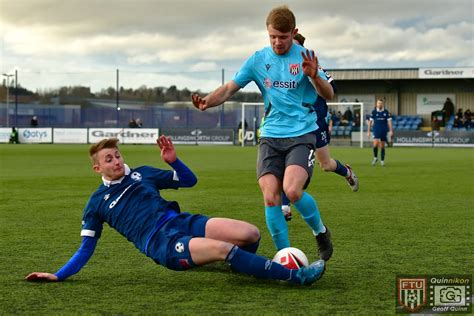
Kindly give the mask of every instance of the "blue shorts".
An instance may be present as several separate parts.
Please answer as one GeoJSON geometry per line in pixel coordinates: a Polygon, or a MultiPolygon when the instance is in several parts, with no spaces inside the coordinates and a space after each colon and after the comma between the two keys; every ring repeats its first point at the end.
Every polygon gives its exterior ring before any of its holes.
{"type": "Polygon", "coordinates": [[[379,139],[384,142],[387,142],[387,131],[382,131],[374,130],[373,133],[373,138],[375,139],[379,139]]]}
{"type": "Polygon", "coordinates": [[[330,135],[329,131],[328,126],[326,123],[322,123],[318,122],[318,127],[319,127],[316,131],[316,149],[324,147],[330,144],[330,135]]]}
{"type": "Polygon", "coordinates": [[[155,262],[172,270],[180,271],[189,269],[197,265],[192,260],[189,248],[189,243],[192,238],[197,237],[205,237],[205,230],[206,224],[209,218],[203,215],[184,213],[180,213],[164,225],[155,235],[151,240],[149,246],[149,255],[155,262]]]}

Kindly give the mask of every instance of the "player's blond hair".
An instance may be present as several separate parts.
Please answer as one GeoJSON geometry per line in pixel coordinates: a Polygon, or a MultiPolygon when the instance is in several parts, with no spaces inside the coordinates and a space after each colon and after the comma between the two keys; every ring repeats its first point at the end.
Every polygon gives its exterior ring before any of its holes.
{"type": "Polygon", "coordinates": [[[89,152],[89,156],[93,164],[98,164],[97,153],[103,149],[114,148],[118,148],[117,143],[120,141],[116,138],[107,138],[109,139],[104,139],[90,146],[89,152]]]}
{"type": "Polygon", "coordinates": [[[268,15],[266,20],[266,24],[267,28],[270,25],[275,29],[283,33],[292,32],[295,28],[296,24],[296,20],[294,15],[292,11],[285,5],[279,6],[272,9],[268,15]]]}

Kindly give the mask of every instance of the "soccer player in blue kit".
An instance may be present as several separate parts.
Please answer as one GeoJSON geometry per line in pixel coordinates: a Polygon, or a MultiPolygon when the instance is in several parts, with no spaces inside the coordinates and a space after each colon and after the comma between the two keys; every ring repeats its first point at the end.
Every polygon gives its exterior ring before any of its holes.
{"type": "Polygon", "coordinates": [[[91,196],[84,210],[82,230],[82,244],[70,260],[57,273],[33,272],[24,278],[29,281],[62,281],[80,271],[93,254],[102,231],[104,222],[116,230],[134,244],[136,248],[159,264],[171,269],[180,271],[218,261],[224,261],[230,264],[233,270],[260,278],[282,280],[302,284],[312,284],[323,275],[325,268],[324,260],[319,260],[308,266],[295,270],[291,270],[277,263],[255,254],[260,240],[260,234],[256,227],[246,222],[224,218],[211,218],[197,214],[182,213],[177,202],[164,200],[160,194],[160,190],[194,186],[197,182],[197,178],[189,168],[177,158],[175,150],[170,138],[161,135],[157,142],[161,150],[161,158],[175,170],[164,170],[146,166],[130,169],[125,163],[117,145],[118,139],[105,139],[92,146],[89,151],[94,171],[102,175],[103,182],[91,196]]]}
{"type": "Polygon", "coordinates": [[[381,158],[380,162],[381,166],[385,165],[384,158],[385,160],[385,144],[387,141],[387,132],[389,132],[391,137],[393,137],[393,132],[392,119],[391,115],[388,110],[384,109],[384,101],[380,99],[376,103],[376,108],[372,112],[368,124],[368,136],[370,140],[371,133],[371,128],[373,125],[373,149],[374,157],[372,161],[372,164],[374,167],[378,160],[378,148],[382,149],[381,150],[381,158]]]}
{"type": "Polygon", "coordinates": [[[295,17],[292,11],[285,5],[272,9],[267,18],[266,25],[271,45],[256,52],[246,61],[233,79],[203,98],[196,94],[191,95],[195,107],[203,111],[221,104],[250,82],[254,81],[263,95],[265,112],[260,129],[261,133],[257,163],[257,177],[264,201],[266,222],[276,248],[281,249],[290,246],[288,227],[281,209],[281,191],[285,192],[291,202],[300,213],[315,235],[320,259],[329,260],[333,251],[330,232],[323,223],[315,199],[305,191],[313,171],[317,124],[316,123],[316,114],[313,107],[319,94],[326,99],[331,99],[335,93],[322,72],[318,70],[318,61],[313,52],[293,43],[293,39],[297,31],[295,17]]]}

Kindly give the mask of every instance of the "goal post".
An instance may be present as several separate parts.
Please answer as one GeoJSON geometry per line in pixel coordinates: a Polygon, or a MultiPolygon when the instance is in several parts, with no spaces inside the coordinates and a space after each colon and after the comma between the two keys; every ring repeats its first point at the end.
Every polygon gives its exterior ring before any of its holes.
{"type": "Polygon", "coordinates": [[[262,115],[263,111],[264,103],[262,102],[244,102],[241,106],[242,110],[241,115],[241,130],[242,136],[239,135],[239,141],[241,138],[241,146],[244,147],[245,145],[245,140],[250,137],[248,132],[247,134],[247,129],[245,125],[246,121],[246,108],[250,107],[250,106],[254,107],[254,114],[253,118],[251,122],[253,127],[252,129],[253,133],[253,137],[252,139],[253,145],[256,145],[257,135],[257,130],[256,126],[257,124],[256,120],[259,120],[262,115]]]}
{"type": "MultiPolygon", "coordinates": [[[[263,118],[264,108],[264,103],[260,102],[242,102],[241,105],[241,131],[239,131],[239,140],[241,140],[241,146],[244,147],[245,145],[245,140],[251,135],[248,133],[250,126],[252,126],[253,135],[253,143],[255,146],[257,137],[256,120],[263,118]],[[254,114],[252,122],[251,120],[252,125],[250,125],[249,123],[249,128],[245,127],[246,118],[248,115],[247,111],[249,107],[254,107],[254,114]]],[[[365,121],[364,102],[329,102],[327,104],[330,110],[332,109],[341,110],[350,107],[353,114],[353,116],[357,110],[360,116],[360,122],[359,141],[359,147],[363,149],[364,139],[364,129],[365,121]]]]}

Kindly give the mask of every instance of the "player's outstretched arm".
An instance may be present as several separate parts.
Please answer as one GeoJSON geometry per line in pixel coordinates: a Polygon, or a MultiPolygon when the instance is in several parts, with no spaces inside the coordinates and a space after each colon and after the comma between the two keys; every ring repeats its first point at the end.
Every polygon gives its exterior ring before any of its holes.
{"type": "Polygon", "coordinates": [[[55,275],[51,273],[39,272],[33,272],[31,273],[25,277],[25,280],[35,282],[55,282],[59,281],[58,277],[55,275]]]}
{"type": "Polygon", "coordinates": [[[164,136],[166,135],[162,135],[157,139],[157,143],[161,151],[161,155],[162,159],[172,167],[176,172],[178,178],[180,187],[190,187],[194,186],[197,182],[197,178],[191,170],[182,162],[177,158],[176,152],[173,144],[170,137],[164,136]]]}
{"type": "Polygon", "coordinates": [[[157,143],[161,151],[161,156],[164,162],[168,163],[169,164],[175,162],[177,158],[176,152],[173,144],[170,138],[164,135],[162,135],[157,139],[157,143]]]}
{"type": "Polygon", "coordinates": [[[194,106],[198,109],[202,111],[206,110],[208,108],[214,107],[219,105],[225,102],[241,88],[232,80],[224,85],[218,88],[203,98],[197,94],[192,94],[192,101],[194,106]]]}
{"type": "Polygon", "coordinates": [[[310,77],[319,95],[326,100],[331,100],[334,96],[334,92],[333,88],[329,82],[320,77],[318,73],[319,67],[318,60],[313,51],[306,50],[306,53],[302,52],[303,61],[302,65],[303,69],[303,73],[307,76],[310,77]]]}
{"type": "Polygon", "coordinates": [[[70,260],[57,272],[54,274],[42,272],[35,272],[28,274],[24,279],[28,281],[45,282],[53,282],[65,280],[67,278],[80,271],[84,265],[88,262],[94,251],[98,240],[98,238],[88,237],[83,237],[82,243],[80,247],[70,260]]]}

